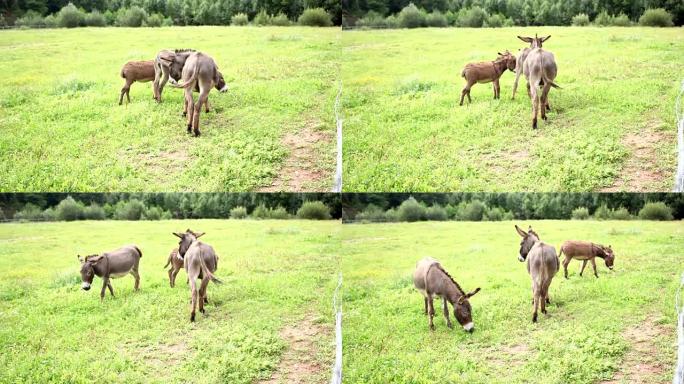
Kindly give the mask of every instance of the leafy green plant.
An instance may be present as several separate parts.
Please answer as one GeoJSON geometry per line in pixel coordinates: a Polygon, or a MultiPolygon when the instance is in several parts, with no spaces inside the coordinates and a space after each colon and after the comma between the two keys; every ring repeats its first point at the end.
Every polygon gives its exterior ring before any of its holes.
{"type": "Polygon", "coordinates": [[[660,27],[672,27],[674,24],[672,20],[672,16],[669,12],[662,8],[657,8],[655,9],[646,9],[642,15],[639,19],[639,24],[643,26],[660,27]]]}
{"type": "Polygon", "coordinates": [[[666,221],[673,220],[672,209],[662,202],[650,202],[645,204],[643,208],[639,211],[638,216],[641,220],[651,220],[666,221]]]}
{"type": "Polygon", "coordinates": [[[304,26],[325,27],[332,26],[332,21],[330,15],[322,8],[310,8],[312,9],[307,9],[299,16],[298,20],[298,24],[304,26]]]}
{"type": "Polygon", "coordinates": [[[298,209],[296,214],[299,219],[316,220],[327,220],[331,219],[330,210],[323,202],[319,201],[308,201],[303,203],[301,207],[298,209]]]}

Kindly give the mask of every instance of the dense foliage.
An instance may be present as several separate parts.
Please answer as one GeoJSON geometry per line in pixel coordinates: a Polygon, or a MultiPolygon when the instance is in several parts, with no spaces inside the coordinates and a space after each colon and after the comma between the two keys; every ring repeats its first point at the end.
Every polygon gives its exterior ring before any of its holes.
{"type": "Polygon", "coordinates": [[[359,20],[362,26],[391,27],[385,18],[391,15],[390,25],[396,17],[401,18],[402,13],[408,10],[411,15],[410,24],[403,24],[399,21],[398,26],[406,28],[414,26],[417,21],[425,25],[425,19],[432,14],[444,15],[449,25],[476,27],[495,27],[509,25],[585,25],[599,18],[600,24],[608,21],[610,25],[623,26],[638,22],[643,25],[667,26],[669,21],[681,26],[684,22],[684,3],[680,0],[628,0],[622,1],[600,0],[342,0],[343,25],[354,26],[359,20]],[[378,22],[369,26],[369,17],[373,18],[378,22]],[[573,19],[578,15],[585,15],[578,19],[573,19]],[[642,14],[646,17],[642,22],[642,14]]]}
{"type": "Polygon", "coordinates": [[[684,220],[684,195],[673,193],[654,193],[650,194],[628,193],[603,194],[597,193],[463,193],[441,194],[419,193],[415,194],[399,193],[386,193],[384,194],[345,194],[342,199],[344,220],[371,221],[408,221],[439,220],[484,221],[543,219],[568,219],[583,220],[593,218],[599,220],[628,220],[634,218],[653,220],[684,220]]]}
{"type": "MultiPolygon", "coordinates": [[[[130,26],[191,25],[226,25],[233,24],[242,25],[243,15],[233,20],[234,16],[239,14],[246,15],[250,21],[261,13],[267,16],[266,21],[273,21],[272,25],[287,25],[297,20],[308,10],[319,8],[323,11],[315,11],[316,22],[328,24],[323,16],[327,16],[333,24],[340,25],[342,20],[341,13],[341,5],[339,0],[171,0],[14,0],[0,1],[0,24],[36,27],[53,27],[57,26],[72,27],[90,25],[99,25],[103,20],[108,25],[130,26]],[[87,23],[88,17],[96,23],[87,23]]],[[[261,16],[259,21],[263,22],[265,17],[261,16]]]]}
{"type": "Polygon", "coordinates": [[[242,219],[250,216],[259,219],[284,219],[297,217],[305,219],[328,219],[341,217],[341,207],[339,195],[320,193],[305,193],[301,194],[289,193],[258,194],[254,193],[218,193],[214,194],[192,193],[122,193],[100,194],[70,194],[48,193],[46,194],[0,194],[0,210],[7,219],[38,221],[60,221],[112,219],[123,220],[148,220],[198,218],[227,218],[242,219]]]}

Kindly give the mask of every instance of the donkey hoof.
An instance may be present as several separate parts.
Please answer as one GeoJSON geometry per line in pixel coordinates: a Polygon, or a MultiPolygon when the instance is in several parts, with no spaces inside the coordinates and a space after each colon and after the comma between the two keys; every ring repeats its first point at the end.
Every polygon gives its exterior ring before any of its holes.
{"type": "Polygon", "coordinates": [[[202,308],[201,310],[200,308],[200,312],[204,314],[205,312],[206,311],[202,308]]]}
{"type": "Polygon", "coordinates": [[[434,325],[430,325],[429,328],[431,331],[435,331],[435,326],[434,325]]]}
{"type": "Polygon", "coordinates": [[[537,314],[535,314],[534,316],[533,314],[532,322],[535,323],[537,322],[537,314]]]}
{"type": "Polygon", "coordinates": [[[191,322],[195,322],[195,313],[192,313],[190,319],[191,322]]]}
{"type": "Polygon", "coordinates": [[[542,116],[542,119],[546,121],[547,120],[547,116],[542,116]]]}
{"type": "Polygon", "coordinates": [[[449,323],[447,325],[448,328],[453,329],[453,324],[449,323]]]}

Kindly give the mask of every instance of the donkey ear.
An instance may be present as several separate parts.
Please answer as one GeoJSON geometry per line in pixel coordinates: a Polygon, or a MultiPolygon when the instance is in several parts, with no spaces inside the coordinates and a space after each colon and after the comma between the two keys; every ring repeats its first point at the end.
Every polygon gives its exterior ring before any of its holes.
{"type": "Polygon", "coordinates": [[[198,238],[204,235],[205,233],[206,232],[201,232],[196,234],[195,233],[195,238],[198,238]]]}
{"type": "Polygon", "coordinates": [[[79,255],[77,255],[77,257],[81,264],[83,264],[85,262],[83,258],[79,255]]]}
{"type": "Polygon", "coordinates": [[[174,232],[172,232],[172,234],[180,238],[183,238],[183,234],[174,232]]]}
{"type": "Polygon", "coordinates": [[[527,235],[528,234],[516,225],[515,226],[516,230],[521,237],[526,237],[527,235]]]}
{"type": "Polygon", "coordinates": [[[528,37],[517,36],[519,39],[525,42],[530,43],[532,42],[532,38],[528,37]]]}
{"type": "Polygon", "coordinates": [[[480,287],[477,288],[473,291],[467,294],[466,296],[469,298],[473,296],[479,292],[480,291],[480,287]]]}
{"type": "Polygon", "coordinates": [[[164,52],[159,55],[159,58],[163,61],[167,63],[172,63],[174,60],[176,56],[175,53],[171,52],[164,52]]]}
{"type": "Polygon", "coordinates": [[[462,305],[467,297],[465,296],[467,295],[462,295],[464,296],[459,297],[458,301],[457,299],[457,304],[462,305]]]}
{"type": "Polygon", "coordinates": [[[544,42],[550,38],[551,36],[552,35],[548,35],[548,36],[541,38],[541,41],[544,42]]]}

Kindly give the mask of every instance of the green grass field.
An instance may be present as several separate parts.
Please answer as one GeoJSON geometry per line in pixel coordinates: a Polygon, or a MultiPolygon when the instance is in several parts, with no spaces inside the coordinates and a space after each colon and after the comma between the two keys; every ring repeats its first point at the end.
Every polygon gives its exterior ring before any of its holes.
{"type": "Polygon", "coordinates": [[[541,314],[538,324],[531,323],[531,281],[524,264],[518,261],[519,239],[512,222],[484,222],[480,223],[436,222],[389,224],[348,225],[344,227],[342,256],[344,280],[344,365],[345,383],[593,383],[614,379],[610,382],[669,383],[674,371],[676,344],[674,297],[684,265],[684,226],[679,222],[661,223],[636,221],[612,222],[540,221],[515,223],[526,227],[530,223],[544,240],[558,247],[565,239],[585,239],[612,245],[616,253],[615,269],[611,273],[600,260],[597,280],[586,270],[583,278],[578,276],[580,262],[574,260],[569,267],[570,280],[565,280],[560,272],[552,282],[547,316],[541,314]],[[481,286],[481,292],[471,298],[475,331],[470,335],[458,327],[449,331],[436,299],[435,332],[429,331],[421,294],[413,288],[412,274],[416,261],[425,256],[436,257],[467,292],[481,286]]]}
{"type": "Polygon", "coordinates": [[[671,191],[676,159],[674,102],[684,74],[680,56],[684,49],[684,30],[680,28],[627,28],[515,27],[494,29],[435,29],[356,31],[342,33],[342,77],[344,85],[344,190],[349,191],[559,191],[627,190],[632,191],[671,191]],[[476,84],[471,91],[472,104],[459,107],[460,94],[465,82],[460,73],[466,63],[495,60],[497,53],[507,49],[515,54],[526,45],[515,36],[536,34],[553,36],[543,46],[554,53],[558,67],[557,83],[564,89],[552,89],[549,98],[552,109],[547,122],[542,122],[537,132],[531,129],[531,104],[526,94],[524,75],[515,100],[510,100],[515,74],[506,71],[501,80],[501,100],[493,100],[492,84],[476,84]]]}
{"type": "Polygon", "coordinates": [[[335,164],[333,103],[337,88],[340,29],[293,27],[173,27],[168,28],[80,28],[72,30],[17,30],[0,32],[0,47],[3,51],[0,72],[4,74],[0,90],[0,172],[4,175],[0,191],[226,191],[248,191],[271,186],[276,179],[287,190],[287,183],[297,175],[287,170],[304,169],[315,177],[295,181],[300,190],[330,190],[335,164]],[[186,133],[185,121],[182,117],[183,93],[168,86],[164,91],[164,103],[158,106],[152,98],[151,83],[132,85],[130,105],[118,106],[119,92],[124,83],[120,75],[121,66],[129,60],[152,60],[160,49],[193,48],[207,53],[215,59],[230,88],[225,95],[213,90],[209,99],[215,111],[201,115],[202,138],[194,138],[186,133]],[[288,160],[299,146],[306,147],[306,152],[288,160]],[[299,137],[314,138],[302,143],[296,142],[299,137]]]}
{"type": "Polygon", "coordinates": [[[271,377],[273,372],[288,368],[283,359],[316,368],[308,371],[304,383],[326,382],[334,359],[332,297],[337,281],[338,262],[335,251],[337,222],[187,220],[151,222],[91,222],[0,225],[0,366],[0,382],[82,383],[99,382],[150,383],[184,382],[201,383],[253,383],[271,377]],[[223,285],[210,284],[208,288],[209,303],[205,315],[199,313],[196,324],[189,321],[189,291],[184,270],[179,273],[175,288],[169,288],[167,271],[163,268],[170,250],[178,244],[171,232],[188,228],[207,232],[203,239],[214,247],[219,257],[217,276],[225,280],[223,285]],[[116,298],[107,295],[101,304],[99,295],[102,280],[96,277],[92,291],[81,291],[77,254],[104,252],[129,243],[136,243],[144,253],[140,263],[141,289],[135,293],[131,275],[112,280],[116,298]],[[290,350],[288,337],[303,331],[309,347],[307,351],[290,350]]]}

